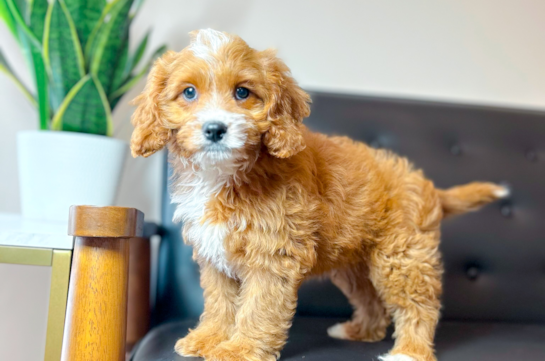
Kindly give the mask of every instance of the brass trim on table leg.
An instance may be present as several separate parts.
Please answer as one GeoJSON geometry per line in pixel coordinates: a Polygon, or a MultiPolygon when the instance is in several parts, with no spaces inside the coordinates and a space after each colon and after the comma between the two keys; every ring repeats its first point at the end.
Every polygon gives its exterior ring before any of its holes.
{"type": "Polygon", "coordinates": [[[31,265],[36,266],[51,266],[53,250],[51,249],[22,247],[4,246],[0,246],[0,263],[9,264],[31,265]]]}
{"type": "Polygon", "coordinates": [[[64,327],[66,311],[69,280],[72,252],[63,250],[53,250],[51,278],[47,331],[45,353],[44,361],[59,361],[61,358],[64,327]]]}

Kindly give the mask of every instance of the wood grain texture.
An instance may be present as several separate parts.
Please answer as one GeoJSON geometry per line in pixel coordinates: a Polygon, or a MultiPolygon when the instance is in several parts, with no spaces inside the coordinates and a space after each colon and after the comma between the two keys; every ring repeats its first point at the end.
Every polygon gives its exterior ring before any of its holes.
{"type": "Polygon", "coordinates": [[[69,235],[80,237],[123,237],[127,238],[136,237],[141,237],[143,233],[144,218],[144,214],[138,210],[133,208],[115,207],[74,206],[70,208],[69,226],[68,231],[69,235]]]}
{"type": "Polygon", "coordinates": [[[130,257],[129,274],[127,324],[127,350],[130,351],[136,342],[137,342],[146,335],[149,329],[150,321],[150,240],[146,238],[134,238],[130,240],[130,257]]]}
{"type": "Polygon", "coordinates": [[[70,283],[61,361],[119,361],[124,360],[125,352],[129,256],[129,238],[104,238],[76,237],[70,283]]]}

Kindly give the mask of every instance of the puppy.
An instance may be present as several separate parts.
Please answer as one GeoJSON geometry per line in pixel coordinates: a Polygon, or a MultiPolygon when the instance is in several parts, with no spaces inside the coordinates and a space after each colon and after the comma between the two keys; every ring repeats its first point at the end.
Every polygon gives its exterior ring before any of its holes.
{"type": "Polygon", "coordinates": [[[355,308],[352,320],[331,327],[328,332],[331,337],[368,342],[383,340],[392,318],[395,324],[395,345],[389,354],[381,356],[382,361],[435,361],[433,340],[439,316],[442,266],[438,249],[441,220],[447,216],[474,210],[508,194],[507,189],[491,183],[475,183],[446,190],[438,189],[405,159],[387,151],[374,149],[345,137],[330,137],[309,131],[301,122],[309,115],[310,98],[291,77],[289,69],[271,50],[259,51],[252,49],[239,37],[208,29],[192,32],[191,44],[179,53],[169,52],[155,63],[144,91],[134,102],[138,105],[132,120],[135,127],[131,142],[132,156],[148,156],[168,145],[174,174],[172,200],[177,206],[174,219],[183,223],[183,239],[194,247],[194,258],[200,266],[205,303],[199,325],[175,345],[175,351],[184,356],[196,356],[215,361],[272,361],[279,357],[295,312],[298,288],[305,279],[317,275],[329,275],[355,308]]]}

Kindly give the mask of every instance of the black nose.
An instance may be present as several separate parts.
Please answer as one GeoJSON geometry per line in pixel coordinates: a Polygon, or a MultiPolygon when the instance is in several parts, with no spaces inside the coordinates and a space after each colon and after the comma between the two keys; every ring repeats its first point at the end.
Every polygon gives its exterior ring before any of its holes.
{"type": "Polygon", "coordinates": [[[219,142],[227,131],[227,127],[224,123],[215,121],[211,122],[208,122],[203,125],[203,131],[205,138],[213,142],[219,142]]]}

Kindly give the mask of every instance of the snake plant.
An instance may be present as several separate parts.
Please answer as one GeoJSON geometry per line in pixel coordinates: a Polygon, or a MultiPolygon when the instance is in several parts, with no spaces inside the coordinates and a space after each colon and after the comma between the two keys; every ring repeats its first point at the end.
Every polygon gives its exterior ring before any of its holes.
{"type": "Polygon", "coordinates": [[[123,95],[135,85],[147,73],[154,59],[166,50],[164,46],[157,49],[146,63],[139,67],[148,42],[149,33],[142,39],[134,52],[129,52],[129,27],[144,0],[0,0],[0,17],[18,42],[29,65],[35,84],[35,94],[28,90],[13,71],[0,48],[0,70],[13,80],[23,93],[38,109],[40,130],[61,130],[106,135],[112,135],[111,113],[123,95]]]}

